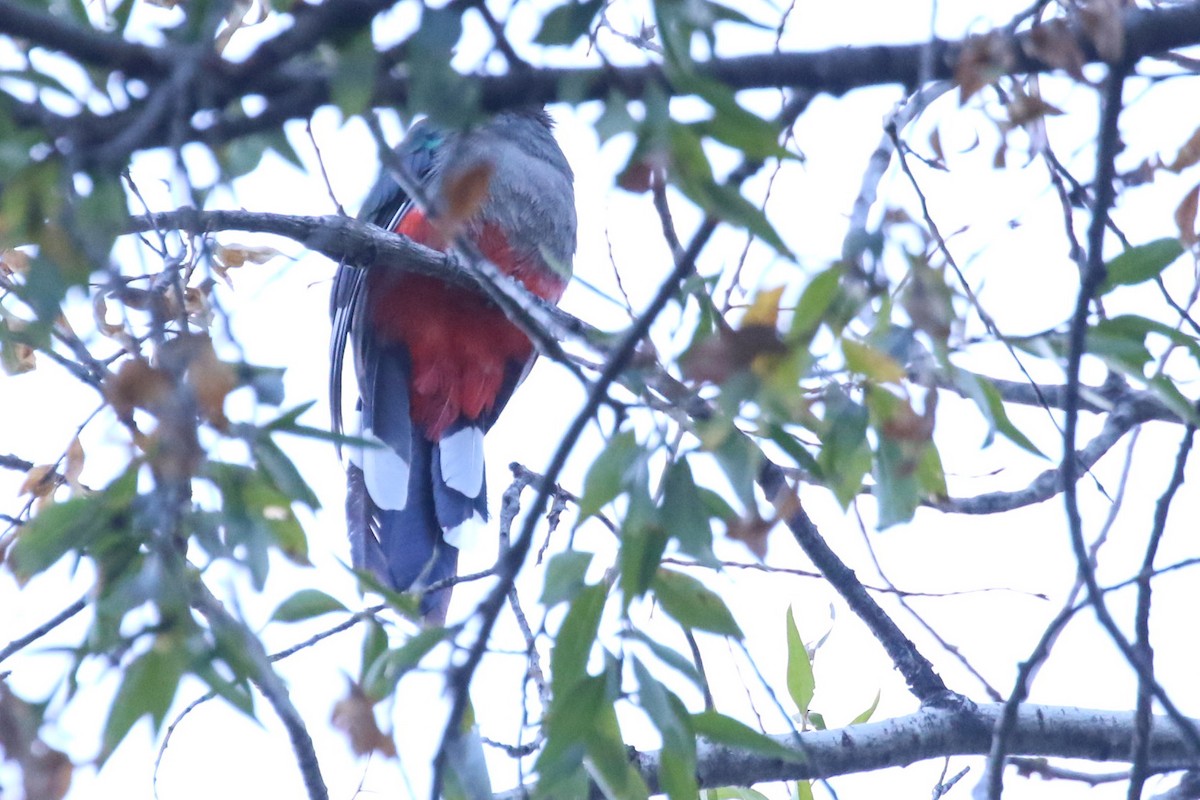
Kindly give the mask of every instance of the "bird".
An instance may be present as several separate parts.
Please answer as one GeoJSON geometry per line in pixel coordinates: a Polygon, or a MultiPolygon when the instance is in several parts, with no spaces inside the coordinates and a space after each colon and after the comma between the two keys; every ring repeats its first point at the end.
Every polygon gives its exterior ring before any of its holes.
{"type": "MultiPolygon", "coordinates": [[[[537,358],[535,348],[525,333],[481,293],[439,278],[380,266],[339,264],[331,292],[330,408],[333,432],[360,440],[348,447],[346,513],[352,567],[369,572],[392,590],[423,592],[419,611],[427,625],[444,625],[451,591],[443,582],[457,574],[459,548],[488,521],[483,439],[537,358]],[[343,373],[349,345],[358,395],[353,415],[342,413],[343,373]]],[[[552,119],[543,108],[504,111],[471,128],[457,131],[425,119],[415,123],[393,152],[393,160],[416,185],[410,198],[386,160],[357,217],[445,252],[464,239],[502,272],[522,282],[532,293],[556,305],[570,280],[577,228],[572,170],[554,136],[552,119]]]]}

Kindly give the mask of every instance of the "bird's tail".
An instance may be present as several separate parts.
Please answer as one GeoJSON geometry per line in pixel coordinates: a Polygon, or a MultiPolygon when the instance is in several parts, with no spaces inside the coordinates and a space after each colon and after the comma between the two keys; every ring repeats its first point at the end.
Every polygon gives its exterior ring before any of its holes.
{"type": "Polygon", "coordinates": [[[482,434],[460,432],[471,426],[464,426],[434,444],[419,434],[412,436],[405,500],[401,509],[384,508],[372,498],[372,483],[376,493],[393,495],[399,487],[381,487],[363,473],[373,468],[370,457],[348,465],[347,511],[353,564],[357,569],[370,569],[378,578],[398,591],[425,590],[419,610],[428,624],[443,624],[453,588],[442,584],[456,574],[459,548],[464,530],[487,520],[486,495],[483,475],[482,434]]]}

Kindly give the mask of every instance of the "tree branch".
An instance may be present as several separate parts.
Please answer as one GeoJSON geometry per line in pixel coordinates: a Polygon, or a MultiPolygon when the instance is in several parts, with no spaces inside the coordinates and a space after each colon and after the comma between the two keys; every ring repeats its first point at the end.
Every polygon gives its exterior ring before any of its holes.
{"type": "MultiPolygon", "coordinates": [[[[853,725],[844,728],[800,733],[798,743],[791,733],[772,737],[797,755],[795,762],[753,754],[701,740],[697,755],[697,776],[700,787],[745,786],[762,782],[825,779],[837,776],[908,765],[932,759],[986,754],[990,745],[990,732],[1004,711],[1001,703],[954,710],[926,707],[916,713],[879,722],[853,725]]],[[[1120,762],[1127,758],[1136,727],[1133,713],[1026,704],[1020,710],[1009,747],[1013,755],[1083,759],[1095,762],[1120,762]]],[[[1196,759],[1177,726],[1160,715],[1154,718],[1149,741],[1150,770],[1158,773],[1195,768],[1196,759]]],[[[633,762],[652,792],[658,791],[660,752],[634,753],[633,762]]],[[[524,787],[498,796],[498,800],[515,800],[531,787],[524,787]]]]}
{"type": "Polygon", "coordinates": [[[256,635],[241,622],[231,615],[198,577],[193,581],[192,604],[209,622],[217,636],[231,642],[241,643],[243,657],[256,669],[251,678],[279,716],[289,737],[310,800],[328,800],[328,790],[322,777],[319,764],[312,741],[302,718],[289,697],[287,686],[274,670],[261,642],[256,635]]]}
{"type": "MultiPolygon", "coordinates": [[[[141,138],[141,147],[198,141],[215,146],[250,133],[275,129],[286,119],[305,117],[329,101],[336,67],[298,58],[321,41],[365,29],[374,15],[391,4],[382,0],[340,0],[305,8],[291,28],[266,41],[240,66],[219,59],[204,65],[204,91],[183,98],[190,112],[213,111],[198,122],[194,113],[182,113],[183,130],[177,132],[175,120],[163,120],[141,138]],[[268,103],[262,114],[247,119],[235,99],[251,93],[261,95],[268,103]]],[[[808,52],[782,52],[712,60],[696,65],[699,76],[719,81],[733,89],[792,88],[840,95],[860,87],[894,84],[915,87],[929,80],[953,80],[956,64],[975,39],[952,41],[937,40],[906,45],[847,47],[808,52]]],[[[631,67],[590,67],[519,69],[506,74],[463,78],[478,85],[481,110],[493,111],[536,103],[601,100],[616,92],[630,99],[640,99],[650,87],[673,94],[686,94],[687,90],[671,86],[658,63],[631,67]]],[[[178,62],[170,46],[148,48],[67,21],[26,11],[19,15],[0,14],[0,33],[22,35],[37,44],[97,66],[117,66],[148,79],[173,72],[178,62]]],[[[1131,64],[1141,57],[1200,42],[1200,4],[1127,10],[1124,22],[1125,52],[1131,64]]],[[[55,122],[48,141],[65,140],[85,166],[105,166],[89,162],[97,146],[116,138],[125,127],[141,117],[142,99],[127,109],[106,116],[86,112],[75,118],[43,117],[41,123],[55,122]]],[[[1005,68],[1012,73],[1054,72],[1056,65],[1034,58],[1029,32],[1014,35],[1002,29],[993,33],[1006,55],[1005,68]]],[[[411,85],[405,74],[381,74],[376,81],[373,104],[406,106],[411,85]]],[[[1100,60],[1090,37],[1080,28],[1071,28],[1075,43],[1086,62],[1100,60]]],[[[0,13],[19,8],[12,0],[0,0],[0,13]]]]}

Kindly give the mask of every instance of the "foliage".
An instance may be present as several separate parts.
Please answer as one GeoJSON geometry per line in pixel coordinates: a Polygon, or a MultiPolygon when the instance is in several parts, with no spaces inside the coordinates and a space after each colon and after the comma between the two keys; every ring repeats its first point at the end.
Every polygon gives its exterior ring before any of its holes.
{"type": "MultiPolygon", "coordinates": [[[[855,621],[876,637],[924,708],[967,695],[951,688],[817,531],[804,504],[824,496],[885,534],[917,527],[935,511],[999,514],[1062,494],[1089,604],[1107,614],[1080,525],[1075,481],[1140,424],[1157,420],[1188,431],[1147,547],[1134,637],[1110,628],[1138,680],[1140,720],[1148,721],[1151,694],[1175,717],[1149,656],[1150,585],[1157,547],[1194,432],[1200,328],[1188,313],[1197,296],[1197,188],[1189,189],[1157,231],[1131,241],[1114,220],[1112,186],[1128,191],[1159,176],[1195,182],[1200,132],[1127,173],[1115,168],[1122,85],[1143,57],[1200,41],[1163,30],[1196,30],[1197,5],[1122,13],[1118,3],[1043,4],[950,49],[895,47],[881,66],[864,48],[790,55],[769,44],[788,24],[711,0],[661,0],[633,7],[651,22],[626,30],[622,4],[566,0],[543,5],[526,41],[511,41],[491,4],[456,0],[438,8],[401,2],[387,25],[381,0],[327,0],[322,4],[0,2],[4,71],[0,89],[0,356],[6,393],[31,391],[48,372],[100,396],[54,464],[1,455],[25,498],[0,537],[7,573],[23,586],[84,575],[88,615],[44,708],[10,691],[0,672],[0,747],[45,798],[66,795],[71,770],[32,758],[53,718],[90,689],[81,675],[101,663],[119,675],[93,755],[101,767],[145,717],[157,737],[193,681],[253,718],[255,685],[282,720],[310,798],[327,792],[309,734],[274,668],[230,574],[254,597],[270,588],[282,564],[309,565],[309,520],[322,503],[290,447],[297,440],[364,445],[327,432],[308,399],[285,411],[282,369],[247,362],[230,321],[255,314],[233,286],[286,260],[276,245],[228,241],[224,230],[282,234],[341,261],[395,247],[412,263],[429,254],[380,232],[293,234],[289,220],[217,215],[243,187],[289,165],[321,185],[324,167],[287,120],[311,120],[334,106],[347,126],[369,127],[382,147],[381,124],[427,115],[455,127],[532,99],[592,109],[596,137],[623,141],[629,154],[612,183],[660,223],[667,246],[633,267],[670,278],[646,304],[624,300],[631,324],[602,331],[518,293],[511,314],[548,339],[567,330],[565,361],[594,397],[577,430],[594,421],[604,440],[575,488],[561,466],[580,436],[567,435],[548,475],[517,471],[511,501],[537,493],[520,524],[501,514],[506,549],[490,571],[492,593],[448,627],[415,626],[417,602],[359,574],[358,586],[384,602],[363,611],[328,589],[317,569],[268,616],[267,633],[313,622],[364,630],[359,666],[331,717],[355,755],[397,756],[388,707],[413,677],[441,668],[454,708],[433,762],[434,788],[449,797],[491,796],[487,730],[468,699],[496,619],[509,607],[522,630],[524,717],[537,730],[532,746],[509,748],[534,797],[584,797],[594,785],[607,797],[760,797],[745,784],[786,780],[793,797],[814,797],[813,781],[869,767],[858,763],[828,771],[804,742],[827,730],[823,642],[807,643],[805,608],[773,620],[779,663],[751,656],[753,619],[722,590],[742,553],[767,572],[768,542],[792,536],[855,621]],[[994,170],[1025,157],[1044,162],[1064,217],[1054,248],[1070,250],[1080,295],[1076,310],[1040,333],[1000,326],[920,188],[982,142],[948,153],[937,117],[952,86],[994,146],[994,170]],[[796,128],[817,93],[892,82],[922,89],[887,118],[879,164],[870,163],[839,256],[813,256],[755,175],[794,181],[805,159],[796,128]],[[1090,180],[1077,181],[1048,144],[1049,118],[1071,116],[1042,96],[1041,72],[1064,85],[1108,92],[1090,180]],[[1016,490],[963,497],[946,453],[968,427],[1005,462],[1050,470],[1016,490]],[[713,685],[702,655],[723,646],[766,674],[775,736],[713,685]],[[514,581],[523,566],[541,592],[535,624],[527,622],[514,581]],[[912,196],[874,200],[889,163],[912,196]],[[150,159],[169,165],[163,194],[137,176],[150,159]],[[1083,444],[1075,426],[1082,412],[1100,417],[1106,432],[1083,444]],[[756,56],[725,59],[720,44],[731,36],[754,44],[756,56]],[[537,525],[554,548],[542,568],[530,554],[537,525]],[[1049,411],[1063,433],[1046,434],[1021,405],[1049,411]],[[745,758],[724,772],[711,753],[725,749],[745,758]],[[681,240],[674,219],[696,220],[693,236],[681,240]],[[556,531],[564,507],[572,507],[571,531],[556,531]],[[651,763],[631,749],[658,749],[651,763]]],[[[842,729],[859,735],[881,706],[881,675],[834,676],[875,699],[842,729]]],[[[1158,763],[1143,740],[1131,734],[1131,797],[1158,763]]],[[[996,727],[988,775],[997,797],[1012,720],[996,727]]],[[[1195,61],[1178,56],[1179,80],[1195,84],[1195,61]]],[[[1022,701],[1027,683],[1001,695],[984,682],[994,701],[1022,701]]],[[[478,205],[478,185],[464,187],[463,208],[478,205]]],[[[904,737],[896,734],[894,764],[906,763],[904,737]]],[[[47,630],[0,653],[11,657],[47,630]]]]}

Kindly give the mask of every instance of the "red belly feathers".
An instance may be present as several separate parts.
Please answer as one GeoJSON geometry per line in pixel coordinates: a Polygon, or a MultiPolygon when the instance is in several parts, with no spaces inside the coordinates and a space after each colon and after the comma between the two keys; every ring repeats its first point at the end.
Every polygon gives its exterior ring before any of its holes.
{"type": "MultiPolygon", "coordinates": [[[[404,342],[411,356],[410,408],[413,419],[431,441],[438,441],[449,424],[463,417],[473,421],[493,408],[511,363],[522,364],[534,354],[529,338],[484,296],[427,276],[407,274],[394,270],[374,270],[369,274],[370,321],[380,339],[404,342]]],[[[521,280],[530,291],[547,300],[558,301],[567,281],[546,268],[537,257],[517,259],[501,231],[487,223],[475,241],[484,255],[506,274],[521,280]]],[[[445,249],[441,235],[416,208],[405,215],[394,230],[428,246],[445,249]]]]}

